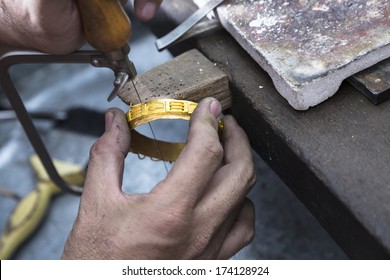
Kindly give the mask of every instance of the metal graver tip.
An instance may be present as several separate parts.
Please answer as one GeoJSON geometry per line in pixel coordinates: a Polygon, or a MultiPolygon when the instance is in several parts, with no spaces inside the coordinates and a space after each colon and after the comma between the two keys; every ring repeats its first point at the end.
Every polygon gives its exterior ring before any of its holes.
{"type": "Polygon", "coordinates": [[[113,84],[114,84],[114,88],[110,94],[107,99],[108,102],[112,101],[118,94],[119,92],[124,86],[129,79],[129,74],[128,74],[125,72],[118,72],[118,74],[117,74],[113,84]]]}

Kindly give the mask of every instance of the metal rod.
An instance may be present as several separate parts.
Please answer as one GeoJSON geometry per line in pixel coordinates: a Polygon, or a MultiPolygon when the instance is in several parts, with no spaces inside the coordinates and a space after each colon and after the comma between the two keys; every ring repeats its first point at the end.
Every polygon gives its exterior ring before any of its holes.
{"type": "Polygon", "coordinates": [[[158,50],[160,51],[168,47],[172,44],[182,36],[198,22],[203,18],[210,12],[225,0],[211,0],[196,11],[189,17],[183,22],[173,30],[155,42],[158,50]]]}

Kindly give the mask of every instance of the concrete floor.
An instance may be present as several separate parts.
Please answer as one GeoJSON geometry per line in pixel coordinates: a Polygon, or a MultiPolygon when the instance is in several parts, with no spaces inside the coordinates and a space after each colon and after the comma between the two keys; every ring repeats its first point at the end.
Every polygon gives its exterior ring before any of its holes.
{"type": "MultiPolygon", "coordinates": [[[[52,157],[73,163],[86,164],[90,147],[103,130],[104,120],[103,114],[106,109],[113,106],[127,110],[127,106],[117,99],[111,103],[106,102],[107,96],[111,90],[113,78],[111,70],[97,69],[87,65],[54,65],[19,66],[12,69],[17,87],[29,110],[47,110],[52,111],[63,110],[68,113],[68,119],[61,123],[44,120],[35,121],[36,125],[52,157]]],[[[256,206],[256,239],[246,248],[236,255],[233,259],[343,259],[347,257],[306,209],[263,161],[254,153],[258,181],[250,195],[256,206]]],[[[53,200],[46,218],[39,229],[20,249],[15,255],[14,259],[58,259],[61,255],[66,239],[77,213],[79,197],[68,194],[62,194],[53,200]]],[[[35,178],[28,161],[33,151],[20,126],[15,120],[0,121],[0,189],[8,189],[22,197],[34,188],[35,178]]],[[[123,189],[128,192],[139,193],[148,191],[165,176],[166,172],[162,162],[155,162],[148,159],[140,160],[137,156],[129,154],[126,163],[123,189]]],[[[168,52],[157,53],[154,46],[155,38],[144,25],[134,22],[135,33],[132,37],[130,59],[134,61],[139,74],[171,58],[168,52]]],[[[181,122],[157,122],[152,125],[158,138],[169,140],[185,140],[187,123],[181,122]]],[[[8,218],[16,204],[14,200],[0,195],[0,231],[3,231],[8,218]]],[[[0,100],[5,100],[0,94],[0,100]]]]}

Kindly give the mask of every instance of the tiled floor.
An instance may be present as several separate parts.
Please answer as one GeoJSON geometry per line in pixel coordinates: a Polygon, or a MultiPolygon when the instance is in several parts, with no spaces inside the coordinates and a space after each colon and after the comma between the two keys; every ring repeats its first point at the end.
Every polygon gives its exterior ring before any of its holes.
{"type": "MultiPolygon", "coordinates": [[[[118,100],[107,104],[106,99],[111,89],[113,75],[110,70],[97,69],[87,65],[57,65],[41,66],[15,67],[14,71],[18,89],[30,110],[48,110],[52,111],[63,110],[68,113],[68,118],[65,122],[57,124],[51,121],[39,120],[36,124],[50,153],[55,158],[80,164],[86,164],[90,147],[103,130],[103,113],[108,107],[115,106],[127,110],[126,106],[118,100]]],[[[258,181],[250,196],[256,206],[256,237],[252,243],[234,258],[238,259],[345,259],[345,255],[288,189],[258,156],[254,154],[258,181]]],[[[58,259],[61,255],[63,247],[77,212],[79,197],[68,194],[63,194],[54,199],[44,222],[38,230],[15,255],[15,259],[58,259]]],[[[0,121],[0,188],[7,188],[23,197],[34,188],[34,175],[28,163],[29,157],[33,152],[19,124],[14,120],[9,121],[0,121]]],[[[165,176],[166,171],[162,163],[152,161],[148,159],[140,160],[137,156],[129,155],[126,160],[123,190],[130,192],[146,192],[165,176]]],[[[132,39],[130,58],[134,61],[139,74],[169,59],[171,55],[166,52],[158,53],[154,46],[155,37],[143,26],[135,22],[135,33],[132,39]]],[[[158,138],[169,139],[176,138],[185,139],[187,123],[170,122],[153,123],[158,138]]],[[[0,196],[0,231],[2,231],[11,212],[16,203],[12,199],[0,196]]]]}

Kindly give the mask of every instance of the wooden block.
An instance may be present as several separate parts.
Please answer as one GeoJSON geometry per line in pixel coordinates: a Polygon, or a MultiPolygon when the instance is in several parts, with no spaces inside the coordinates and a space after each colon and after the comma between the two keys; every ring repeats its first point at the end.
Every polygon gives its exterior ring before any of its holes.
{"type": "Polygon", "coordinates": [[[134,79],[134,83],[140,97],[138,97],[132,82],[129,82],[119,94],[120,99],[127,104],[132,104],[140,103],[140,99],[144,102],[156,99],[160,99],[164,98],[188,100],[198,102],[206,97],[214,97],[220,101],[223,109],[231,107],[231,94],[229,88],[229,81],[227,75],[214,63],[210,61],[197,50],[191,50],[183,54],[138,76],[134,79]]]}

